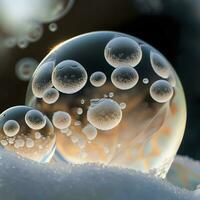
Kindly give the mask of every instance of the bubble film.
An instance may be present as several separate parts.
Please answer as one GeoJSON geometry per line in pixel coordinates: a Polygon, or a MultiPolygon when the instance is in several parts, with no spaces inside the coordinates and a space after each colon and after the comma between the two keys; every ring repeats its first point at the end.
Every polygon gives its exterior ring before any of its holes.
{"type": "MultiPolygon", "coordinates": [[[[164,178],[171,164],[181,142],[185,128],[186,118],[186,109],[184,93],[179,79],[173,68],[169,64],[169,76],[164,78],[156,72],[151,63],[151,52],[159,53],[163,60],[167,60],[160,52],[145,42],[135,37],[121,33],[105,31],[103,32],[94,32],[78,36],[60,44],[47,55],[39,65],[33,75],[28,88],[26,100],[26,104],[35,107],[52,119],[53,114],[59,111],[65,112],[69,114],[71,118],[71,123],[68,128],[56,128],[57,143],[56,156],[67,162],[82,164],[88,162],[108,165],[129,168],[152,174],[164,178]],[[68,60],[72,60],[82,65],[89,76],[96,72],[103,72],[107,78],[105,83],[99,87],[94,87],[88,79],[83,86],[75,92],[72,86],[73,93],[60,92],[59,98],[54,104],[50,105],[46,104],[41,98],[39,94],[37,85],[43,86],[43,84],[36,84],[35,79],[42,83],[41,76],[45,82],[45,88],[54,87],[52,73],[59,64],[68,60]],[[138,74],[137,83],[128,89],[124,90],[117,87],[111,79],[112,73],[122,69],[129,69],[133,72],[138,74]],[[169,91],[163,86],[157,90],[152,90],[156,95],[161,96],[167,91],[168,96],[162,104],[153,98],[152,99],[151,88],[158,81],[164,81],[165,85],[169,86],[169,91]],[[111,43],[114,49],[117,49],[116,54],[108,54],[106,53],[111,43]],[[120,59],[113,57],[107,55],[120,55],[120,59]],[[48,62],[54,62],[56,65],[49,65],[48,62]]],[[[65,65],[59,72],[63,79],[65,72],[65,65]]],[[[65,78],[64,83],[72,79],[65,78]]]]}

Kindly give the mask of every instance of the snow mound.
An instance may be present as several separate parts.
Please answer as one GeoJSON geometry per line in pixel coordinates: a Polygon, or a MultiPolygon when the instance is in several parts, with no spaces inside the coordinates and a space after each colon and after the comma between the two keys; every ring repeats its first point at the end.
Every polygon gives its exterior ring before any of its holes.
{"type": "Polygon", "coordinates": [[[200,197],[198,192],[193,192],[178,188],[162,180],[157,179],[148,175],[131,170],[93,165],[74,165],[61,163],[45,164],[41,164],[28,160],[22,158],[6,151],[0,149],[0,166],[1,170],[0,175],[0,199],[5,200],[123,200],[161,200],[196,200],[200,197]]]}

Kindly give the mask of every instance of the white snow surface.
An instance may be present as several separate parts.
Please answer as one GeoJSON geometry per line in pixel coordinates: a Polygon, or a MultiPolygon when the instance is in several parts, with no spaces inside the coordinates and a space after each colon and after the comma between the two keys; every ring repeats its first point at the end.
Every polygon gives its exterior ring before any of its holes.
{"type": "Polygon", "coordinates": [[[22,158],[4,150],[0,150],[0,200],[200,200],[200,193],[196,191],[194,192],[189,191],[178,188],[162,180],[157,179],[149,175],[143,174],[132,170],[108,167],[93,165],[76,165],[61,163],[41,164],[28,160],[22,158]]]}

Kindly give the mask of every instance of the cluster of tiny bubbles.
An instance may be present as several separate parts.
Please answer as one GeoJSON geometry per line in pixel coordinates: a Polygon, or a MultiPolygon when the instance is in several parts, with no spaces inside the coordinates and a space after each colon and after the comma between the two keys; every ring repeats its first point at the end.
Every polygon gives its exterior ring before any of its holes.
{"type": "Polygon", "coordinates": [[[123,90],[127,90],[132,88],[138,83],[139,77],[137,72],[134,68],[126,66],[122,66],[124,67],[117,67],[112,73],[111,78],[112,82],[115,86],[117,88],[123,90]]]}
{"type": "Polygon", "coordinates": [[[106,79],[107,79],[105,74],[103,72],[97,71],[99,72],[94,72],[90,77],[90,82],[92,85],[96,87],[100,87],[104,85],[106,81],[106,79]]]}
{"type": "Polygon", "coordinates": [[[47,103],[48,104],[52,104],[56,102],[59,98],[59,92],[54,88],[49,88],[44,91],[46,92],[44,92],[42,97],[43,101],[47,103]]]}
{"type": "Polygon", "coordinates": [[[29,81],[32,76],[38,64],[38,62],[34,59],[29,57],[25,57],[18,61],[15,67],[15,73],[18,78],[23,81],[29,81]]]}
{"type": "Polygon", "coordinates": [[[117,37],[113,39],[106,45],[104,53],[105,57],[105,58],[110,65],[114,67],[118,67],[124,65],[126,66],[127,65],[134,67],[139,63],[142,58],[142,51],[140,45],[134,40],[130,38],[126,37],[117,37]]]}
{"type": "Polygon", "coordinates": [[[56,156],[67,162],[78,163],[98,163],[113,166],[129,168],[149,173],[153,171],[156,176],[165,177],[166,174],[176,153],[183,135],[186,119],[186,110],[184,94],[181,84],[178,77],[172,67],[164,56],[154,48],[138,38],[125,34],[106,31],[101,32],[94,32],[82,35],[66,41],[59,45],[49,53],[36,69],[30,82],[27,93],[26,104],[40,110],[44,114],[51,118],[54,125],[57,138],[56,145],[56,156]],[[56,90],[60,93],[58,99],[54,103],[50,105],[43,99],[44,92],[52,89],[56,90]]]}
{"type": "Polygon", "coordinates": [[[121,109],[119,105],[116,101],[109,99],[104,99],[104,98],[97,101],[92,101],[91,104],[88,109],[87,114],[87,119],[92,125],[98,129],[103,130],[108,130],[112,129],[117,126],[120,122],[122,118],[122,113],[121,109]]]}
{"type": "Polygon", "coordinates": [[[58,28],[58,25],[56,23],[53,23],[49,24],[49,30],[52,32],[56,32],[58,28]]]}
{"type": "Polygon", "coordinates": [[[56,137],[53,126],[50,120],[44,115],[39,111],[27,106],[17,106],[9,108],[0,114],[0,146],[9,151],[15,152],[21,156],[35,161],[42,162],[49,162],[53,155],[55,150],[56,137]]]}
{"type": "Polygon", "coordinates": [[[82,89],[85,85],[87,81],[87,73],[83,66],[79,63],[75,61],[71,60],[65,60],[60,63],[53,69],[52,78],[52,82],[54,87],[61,92],[67,94],[73,94],[77,92],[82,89]]]}
{"type": "Polygon", "coordinates": [[[151,85],[150,90],[150,94],[152,98],[156,101],[160,103],[164,103],[168,101],[172,98],[173,94],[173,89],[171,85],[168,81],[163,80],[159,80],[155,82],[151,85]]]}
{"type": "Polygon", "coordinates": [[[70,117],[69,113],[61,111],[58,111],[54,113],[52,119],[53,125],[57,128],[63,130],[61,129],[65,129],[69,127],[71,123],[71,115],[70,117]]]}

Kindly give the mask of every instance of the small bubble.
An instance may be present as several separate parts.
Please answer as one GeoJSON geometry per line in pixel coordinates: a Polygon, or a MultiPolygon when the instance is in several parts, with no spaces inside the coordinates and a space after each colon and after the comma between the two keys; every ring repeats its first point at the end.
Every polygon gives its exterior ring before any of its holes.
{"type": "Polygon", "coordinates": [[[83,114],[83,110],[80,106],[78,109],[77,107],[77,113],[78,115],[82,115],[83,114]]]}
{"type": "Polygon", "coordinates": [[[53,23],[49,24],[49,30],[52,32],[56,32],[58,28],[57,24],[56,23],[53,23]]]}
{"type": "Polygon", "coordinates": [[[133,88],[137,83],[139,79],[139,77],[137,71],[133,68],[123,66],[125,67],[118,67],[112,72],[111,79],[113,84],[119,89],[123,90],[127,90],[133,88]]]}
{"type": "Polygon", "coordinates": [[[52,119],[52,121],[55,127],[59,129],[64,129],[69,127],[71,123],[71,116],[66,112],[60,111],[58,111],[54,113],[52,119]]]}
{"type": "Polygon", "coordinates": [[[97,71],[99,72],[94,72],[90,77],[90,81],[92,85],[96,87],[100,87],[104,85],[106,81],[106,79],[107,79],[105,74],[103,72],[97,71]]]}
{"type": "Polygon", "coordinates": [[[59,92],[54,88],[48,88],[43,94],[43,98],[44,102],[46,102],[48,104],[52,104],[56,102],[59,98],[59,92]]]}
{"type": "Polygon", "coordinates": [[[20,127],[17,121],[13,120],[9,120],[3,125],[3,129],[6,136],[10,137],[14,137],[19,132],[20,128],[20,127]]]}
{"type": "Polygon", "coordinates": [[[111,66],[116,67],[122,66],[122,65],[134,67],[139,63],[142,58],[142,51],[140,45],[133,39],[126,37],[117,37],[113,39],[106,45],[104,52],[104,55],[106,60],[111,66]]]}
{"type": "Polygon", "coordinates": [[[40,139],[42,136],[40,132],[35,132],[35,139],[40,139]]]}
{"type": "Polygon", "coordinates": [[[156,101],[160,103],[164,103],[168,101],[172,98],[173,94],[173,89],[169,82],[164,80],[159,80],[155,82],[151,85],[150,90],[150,94],[152,98],[156,101]]]}
{"type": "Polygon", "coordinates": [[[144,84],[148,84],[149,83],[149,79],[148,78],[144,78],[143,81],[144,84]]]}
{"type": "Polygon", "coordinates": [[[97,129],[93,126],[91,124],[87,124],[82,130],[83,132],[86,136],[88,140],[94,140],[96,138],[97,134],[97,129]]]}
{"type": "Polygon", "coordinates": [[[26,141],[26,147],[29,148],[33,148],[35,144],[34,143],[34,142],[31,138],[27,138],[26,141]]]}
{"type": "Polygon", "coordinates": [[[35,130],[38,130],[44,128],[46,124],[46,119],[42,113],[40,111],[36,110],[31,110],[27,112],[25,116],[25,121],[27,125],[31,128],[35,130]]]}
{"type": "Polygon", "coordinates": [[[126,108],[126,103],[122,102],[121,104],[120,102],[120,106],[122,110],[126,108]]]}
{"type": "Polygon", "coordinates": [[[1,140],[1,144],[4,146],[7,146],[8,144],[9,143],[5,140],[1,140]]]}
{"type": "Polygon", "coordinates": [[[109,95],[110,98],[114,97],[114,93],[112,92],[110,92],[109,95]]]}

